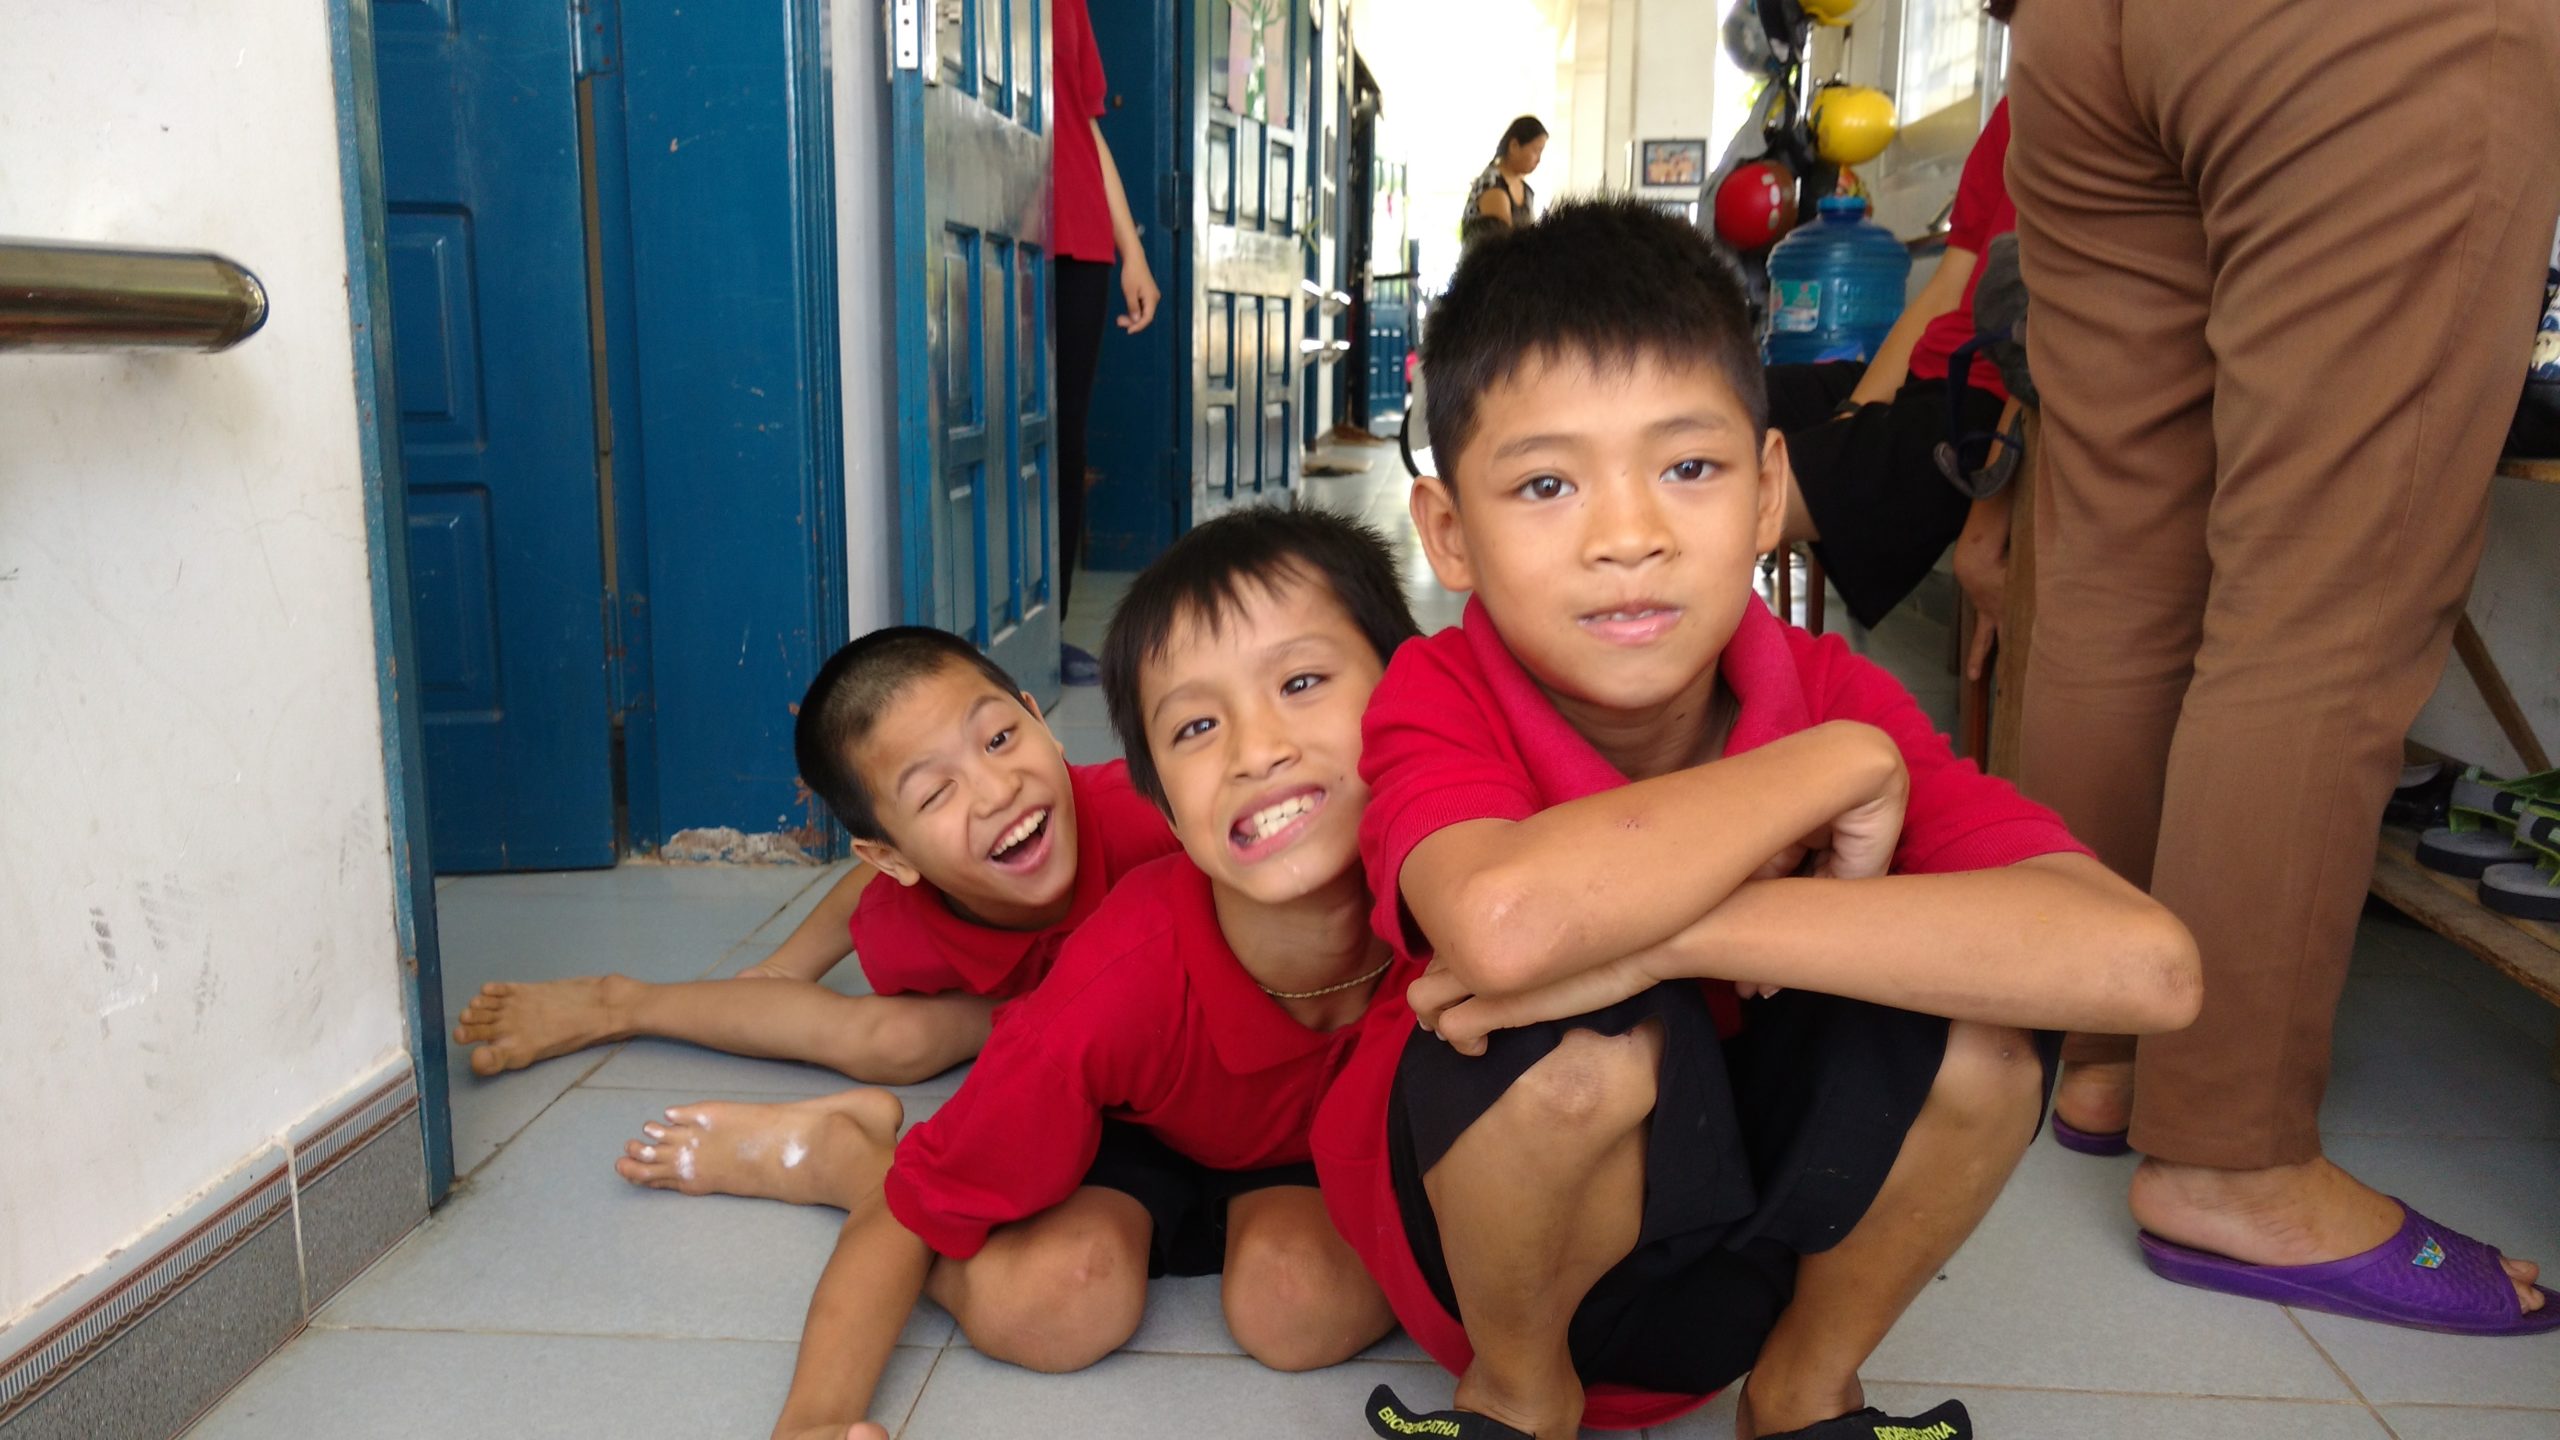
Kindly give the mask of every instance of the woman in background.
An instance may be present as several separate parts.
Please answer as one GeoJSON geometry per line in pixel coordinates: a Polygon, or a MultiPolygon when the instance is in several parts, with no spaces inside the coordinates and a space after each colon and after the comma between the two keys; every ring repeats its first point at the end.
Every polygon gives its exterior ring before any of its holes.
{"type": "Polygon", "coordinates": [[[1496,155],[1469,188],[1462,219],[1462,237],[1471,238],[1488,220],[1506,228],[1524,225],[1535,219],[1534,192],[1526,179],[1540,164],[1549,132],[1535,116],[1521,115],[1509,125],[1498,144],[1496,155]]]}

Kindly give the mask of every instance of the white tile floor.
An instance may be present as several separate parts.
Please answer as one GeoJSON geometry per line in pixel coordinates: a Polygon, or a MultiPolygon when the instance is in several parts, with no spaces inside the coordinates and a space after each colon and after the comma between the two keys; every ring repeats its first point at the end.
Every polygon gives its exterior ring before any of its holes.
{"type": "MultiPolygon", "coordinates": [[[[785,1388],[802,1310],[838,1223],[832,1212],[632,1190],[609,1167],[623,1139],[666,1104],[709,1097],[782,1098],[838,1088],[832,1074],[638,1041],[483,1082],[455,1064],[455,1148],[466,1178],[428,1224],[358,1280],[197,1428],[199,1437],[402,1437],[434,1434],[728,1436],[764,1434],[785,1388]]],[[[2023,1440],[2369,1440],[2560,1440],[2560,1339],[2453,1341],[2218,1297],[2155,1282],[2138,1262],[2120,1197],[2131,1162],[2089,1160],[2040,1141],[1996,1209],[1867,1367],[1879,1402],[1922,1408],[1952,1394],[1966,1399],[1985,1435],[2023,1440]]],[[[2367,919],[2340,1021],[2327,1122],[2338,1158],[2446,1222],[2546,1262],[2560,1261],[2560,1087],[2549,1078],[2553,1012],[2441,940],[2390,918],[2367,919]]],[[[1419,1404],[1445,1404],[1450,1382],[1400,1337],[1329,1373],[1281,1377],[1240,1358],[1218,1319],[1213,1280],[1158,1282],[1147,1324],[1129,1350],[1078,1376],[1036,1376],[977,1356],[937,1311],[912,1322],[873,1412],[906,1440],[986,1440],[1006,1436],[1351,1436],[1365,1433],[1357,1403],[1382,1379],[1419,1404]]],[[[630,866],[613,872],[463,879],[438,887],[449,1012],[482,981],[617,970],[664,980],[730,972],[760,957],[818,896],[834,871],[630,866]]],[[[1938,628],[1896,617],[1873,635],[1870,652],[1915,683],[1942,717],[1953,700],[1938,628]]],[[[1316,499],[1367,515],[1410,542],[1394,477],[1309,482],[1316,499]]],[[[1096,691],[1070,691],[1054,718],[1078,760],[1116,753],[1096,691]]],[[[1120,577],[1092,576],[1073,633],[1090,645],[1120,577]]],[[[1690,1440],[1730,1436],[1729,1400],[1663,1431],[1690,1440]]],[[[1447,624],[1457,610],[1409,555],[1425,625],[1447,624]]],[[[957,1074],[906,1092],[918,1117],[956,1086],[957,1074]]],[[[1395,465],[1392,448],[1344,457],[1395,465]]]]}

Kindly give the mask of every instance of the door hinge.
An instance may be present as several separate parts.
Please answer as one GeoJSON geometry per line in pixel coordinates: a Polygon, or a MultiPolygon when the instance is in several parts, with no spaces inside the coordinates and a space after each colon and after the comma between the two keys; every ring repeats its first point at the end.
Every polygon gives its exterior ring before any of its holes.
{"type": "Polygon", "coordinates": [[[585,79],[609,74],[615,69],[618,57],[614,53],[617,0],[572,0],[574,78],[585,79]]]}
{"type": "Polygon", "coordinates": [[[1179,233],[1187,227],[1190,194],[1188,170],[1177,167],[1159,177],[1159,209],[1163,224],[1169,232],[1179,233]]]}
{"type": "Polygon", "coordinates": [[[888,0],[888,25],[894,69],[905,71],[919,70],[922,61],[924,16],[923,7],[927,0],[888,0]]]}

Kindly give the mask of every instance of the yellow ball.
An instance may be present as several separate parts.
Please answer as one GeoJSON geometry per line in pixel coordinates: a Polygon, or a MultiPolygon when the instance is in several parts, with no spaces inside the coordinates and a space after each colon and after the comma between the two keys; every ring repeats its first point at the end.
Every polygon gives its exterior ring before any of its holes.
{"type": "Polygon", "coordinates": [[[1834,85],[1819,91],[1811,103],[1809,118],[1819,156],[1828,163],[1842,166],[1863,164],[1879,155],[1891,144],[1897,132],[1897,120],[1892,100],[1879,90],[1862,86],[1834,85]]]}
{"type": "Polygon", "coordinates": [[[1844,26],[1848,24],[1852,12],[1858,8],[1862,0],[1800,0],[1800,7],[1806,16],[1819,24],[1830,26],[1844,26]]]}

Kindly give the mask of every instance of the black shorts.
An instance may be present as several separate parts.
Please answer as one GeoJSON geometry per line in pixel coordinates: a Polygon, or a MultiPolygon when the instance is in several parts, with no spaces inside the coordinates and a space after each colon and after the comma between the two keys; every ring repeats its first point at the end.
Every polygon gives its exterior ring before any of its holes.
{"type": "MultiPolygon", "coordinates": [[[[1744,1030],[1730,1041],[1718,1037],[1700,986],[1675,982],[1577,1019],[1496,1032],[1482,1057],[1464,1057],[1424,1032],[1412,1036],[1403,1053],[1389,1102],[1388,1144],[1391,1175],[1408,1241],[1424,1278],[1452,1317],[1459,1314],[1436,1221],[1421,1179],[1458,1137],[1572,1028],[1621,1035],[1649,1018],[1662,1023],[1663,1056],[1648,1143],[1646,1196],[1638,1244],[1587,1295],[1568,1325],[1569,1350],[1585,1383],[1611,1382],[1673,1394],[1709,1394],[1748,1371],[1792,1293],[1797,1258],[1838,1244],[1870,1208],[1943,1062],[1949,1021],[1838,997],[1791,990],[1744,1005],[1744,1030]]],[[[2049,1080],[2058,1037],[2042,1038],[2049,1080]]]]}
{"type": "MultiPolygon", "coordinates": [[[[1812,548],[1858,624],[1873,626],[1913,591],[1961,531],[1971,502],[1936,467],[1935,446],[1950,439],[1945,380],[1908,380],[1889,403],[1869,403],[1848,416],[1834,415],[1864,374],[1863,364],[1837,363],[1771,366],[1767,372],[1772,424],[1785,434],[1799,490],[1820,539],[1812,548]]],[[[1975,388],[1965,398],[1965,431],[1990,432],[1997,426],[2002,401],[1975,388]]]]}
{"type": "Polygon", "coordinates": [[[1134,1198],[1147,1210],[1152,1224],[1149,1277],[1210,1275],[1222,1272],[1226,1241],[1228,1204],[1236,1196],[1277,1186],[1318,1185],[1312,1161],[1245,1171],[1218,1171],[1174,1151],[1152,1132],[1132,1123],[1106,1120],[1098,1153],[1082,1184],[1119,1191],[1134,1198]]]}

